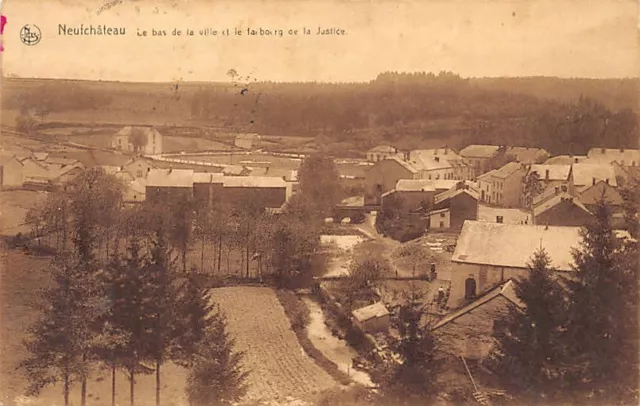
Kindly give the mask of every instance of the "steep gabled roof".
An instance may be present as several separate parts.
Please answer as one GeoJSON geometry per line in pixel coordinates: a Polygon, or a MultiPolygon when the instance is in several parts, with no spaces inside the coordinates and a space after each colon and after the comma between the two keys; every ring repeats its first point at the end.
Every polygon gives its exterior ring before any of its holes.
{"type": "Polygon", "coordinates": [[[547,171],[548,171],[549,175],[548,180],[559,181],[568,180],[571,169],[571,164],[561,165],[539,164],[535,164],[530,166],[530,173],[534,172],[538,174],[540,180],[545,180],[547,171]]]}
{"type": "Polygon", "coordinates": [[[567,193],[561,193],[534,206],[533,211],[534,216],[538,216],[543,213],[562,203],[569,202],[571,203],[588,214],[592,214],[578,199],[573,197],[567,193]]]}
{"type": "Polygon", "coordinates": [[[571,271],[573,262],[572,249],[581,245],[580,228],[576,227],[542,226],[506,224],[466,220],[465,221],[452,258],[452,262],[507,267],[524,268],[534,253],[540,248],[544,248],[551,259],[551,266],[561,271],[571,271]]]}
{"type": "Polygon", "coordinates": [[[466,194],[473,198],[473,199],[478,200],[479,198],[479,194],[476,190],[470,189],[463,189],[465,188],[457,189],[453,188],[453,189],[448,190],[439,194],[435,196],[434,203],[437,204],[442,202],[453,198],[461,194],[466,194]]]}
{"type": "Polygon", "coordinates": [[[508,147],[505,153],[508,155],[512,155],[515,156],[518,162],[532,164],[545,160],[549,157],[549,153],[545,150],[540,148],[528,147],[508,147]]]}
{"type": "Polygon", "coordinates": [[[447,315],[437,322],[432,329],[435,330],[452,322],[458,318],[473,311],[475,309],[486,304],[499,297],[503,297],[515,305],[520,308],[524,308],[524,304],[517,296],[515,291],[514,282],[511,280],[508,281],[491,290],[473,302],[447,315]]]}
{"type": "Polygon", "coordinates": [[[594,178],[596,182],[601,180],[605,181],[608,180],[609,184],[613,186],[617,186],[616,177],[613,165],[607,164],[578,163],[580,164],[574,164],[572,170],[573,180],[574,186],[583,186],[592,185],[594,178]]]}

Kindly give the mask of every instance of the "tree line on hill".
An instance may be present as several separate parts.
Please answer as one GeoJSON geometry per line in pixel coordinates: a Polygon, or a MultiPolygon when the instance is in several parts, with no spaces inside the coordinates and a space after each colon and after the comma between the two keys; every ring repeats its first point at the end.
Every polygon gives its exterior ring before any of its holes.
{"type": "Polygon", "coordinates": [[[233,351],[233,340],[227,333],[224,313],[213,305],[215,294],[210,294],[196,267],[187,270],[186,256],[189,249],[210,238],[218,248],[217,267],[220,263],[221,245],[232,239],[242,253],[246,273],[253,254],[257,254],[265,264],[264,278],[273,280],[276,286],[287,287],[300,278],[308,278],[319,247],[319,227],[324,215],[334,204],[340,190],[336,171],[332,161],[321,156],[306,159],[301,169],[302,191],[291,204],[288,212],[280,215],[268,215],[261,210],[258,201],[250,201],[236,207],[198,204],[190,198],[174,196],[162,201],[148,201],[133,207],[122,207],[123,187],[115,177],[107,174],[100,168],[90,168],[48,196],[46,202],[30,212],[28,218],[36,238],[50,233],[57,236],[51,270],[54,286],[42,292],[42,315],[30,330],[30,338],[25,344],[30,356],[20,365],[29,382],[28,394],[36,395],[46,386],[60,383],[67,406],[72,386],[79,382],[82,405],[86,405],[90,373],[106,368],[112,372],[112,405],[116,396],[116,371],[123,371],[129,380],[130,404],[134,405],[136,375],[156,373],[156,405],[161,401],[161,369],[169,361],[189,370],[186,392],[192,406],[230,404],[241,399],[245,392],[246,373],[239,367],[243,354],[233,351]],[[327,176],[318,178],[328,167],[327,176]]]}
{"type": "MultiPolygon", "coordinates": [[[[500,78],[488,79],[463,78],[451,72],[429,73],[407,73],[385,72],[369,83],[278,83],[242,81],[233,76],[234,84],[183,85],[173,93],[166,90],[167,85],[159,85],[157,99],[162,99],[173,111],[188,112],[192,120],[241,131],[278,135],[316,137],[316,147],[337,155],[356,154],[380,143],[391,143],[401,148],[419,147],[421,143],[435,140],[456,149],[474,143],[506,144],[545,148],[552,154],[586,154],[588,146],[594,145],[615,148],[637,147],[637,98],[639,83],[636,79],[600,80],[544,78],[500,78]]],[[[10,97],[3,98],[3,108],[34,109],[36,116],[44,118],[48,113],[90,108],[108,109],[114,97],[146,97],[149,89],[143,92],[132,85],[128,94],[124,83],[110,94],[108,83],[90,86],[79,83],[53,82],[40,85],[17,86],[10,97]]],[[[147,113],[155,112],[153,103],[144,101],[136,104],[147,113]]]]}

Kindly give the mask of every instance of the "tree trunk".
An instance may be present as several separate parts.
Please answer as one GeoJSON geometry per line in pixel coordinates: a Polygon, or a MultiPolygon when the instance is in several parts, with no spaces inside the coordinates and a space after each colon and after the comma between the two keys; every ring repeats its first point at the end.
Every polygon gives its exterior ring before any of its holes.
{"type": "Polygon", "coordinates": [[[156,406],[160,406],[160,398],[161,378],[160,374],[161,372],[161,362],[158,358],[158,360],[156,360],[156,406]]]}
{"type": "Polygon", "coordinates": [[[201,272],[204,272],[204,256],[205,242],[205,238],[203,233],[202,237],[201,246],[201,272]]]}
{"type": "Polygon", "coordinates": [[[182,258],[183,268],[183,272],[186,272],[187,268],[187,262],[186,258],[187,254],[187,249],[188,249],[185,245],[182,250],[182,258]]]}
{"type": "Polygon", "coordinates": [[[112,406],[116,406],[116,398],[115,400],[116,392],[116,368],[115,361],[112,365],[112,382],[111,392],[112,402],[112,406]]]}
{"type": "Polygon", "coordinates": [[[81,406],[86,406],[87,386],[87,380],[86,376],[84,376],[82,377],[81,386],[81,406]]]}
{"type": "Polygon", "coordinates": [[[130,388],[130,406],[134,406],[135,402],[135,367],[133,363],[132,363],[129,368],[130,388]]]}
{"type": "Polygon", "coordinates": [[[220,233],[218,244],[218,260],[217,269],[219,275],[221,267],[221,262],[222,244],[222,233],[220,233]]]}
{"type": "Polygon", "coordinates": [[[69,406],[69,400],[70,384],[70,380],[69,373],[65,371],[64,378],[64,400],[65,406],[69,406]]]}

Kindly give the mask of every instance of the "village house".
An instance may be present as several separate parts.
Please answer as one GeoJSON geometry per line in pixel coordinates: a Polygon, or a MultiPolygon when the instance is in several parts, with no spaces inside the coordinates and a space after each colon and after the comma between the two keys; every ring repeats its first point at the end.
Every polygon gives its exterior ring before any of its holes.
{"type": "Polygon", "coordinates": [[[622,148],[618,149],[604,148],[592,148],[588,151],[586,163],[601,164],[612,164],[615,162],[623,166],[640,166],[640,150],[636,149],[628,149],[622,148]]]}
{"type": "Polygon", "coordinates": [[[157,166],[147,159],[144,159],[140,157],[137,157],[126,163],[122,166],[123,170],[133,175],[134,178],[143,179],[147,177],[148,172],[152,169],[157,169],[157,166]]]}
{"type": "Polygon", "coordinates": [[[196,172],[193,176],[193,194],[196,201],[200,203],[207,204],[210,208],[222,195],[222,191],[224,180],[224,174],[220,173],[208,173],[196,172]]]}
{"type": "Polygon", "coordinates": [[[141,178],[137,178],[129,182],[125,183],[125,186],[123,194],[123,203],[128,205],[140,203],[146,200],[146,183],[145,179],[141,178]]]}
{"type": "Polygon", "coordinates": [[[524,308],[524,303],[517,297],[512,279],[502,283],[470,303],[456,311],[446,315],[433,326],[432,332],[442,343],[442,350],[446,353],[462,356],[469,360],[480,361],[486,358],[491,352],[495,344],[495,329],[501,319],[508,314],[510,307],[524,308]]]}
{"type": "Polygon", "coordinates": [[[390,324],[390,314],[382,302],[377,302],[377,303],[352,311],[352,318],[355,325],[363,332],[373,334],[380,332],[387,332],[390,324]]]}
{"type": "Polygon", "coordinates": [[[394,189],[383,194],[381,204],[383,208],[391,202],[399,205],[398,209],[402,211],[409,212],[421,208],[427,208],[432,207],[434,198],[437,192],[432,181],[426,180],[419,180],[399,179],[394,189]]]}
{"type": "Polygon", "coordinates": [[[538,249],[543,248],[551,259],[551,266],[560,273],[572,273],[572,250],[581,244],[580,227],[569,227],[503,224],[477,221],[466,221],[456,244],[456,248],[452,257],[451,286],[449,307],[456,308],[472,301],[485,292],[508,280],[527,276],[527,264],[538,249]]]}
{"type": "Polygon", "coordinates": [[[593,220],[593,215],[580,201],[567,193],[560,193],[533,207],[533,224],[538,225],[566,226],[575,227],[580,227],[585,225],[593,220]]]}
{"type": "Polygon", "coordinates": [[[423,179],[444,180],[465,180],[473,178],[473,166],[469,164],[460,156],[450,149],[445,147],[440,149],[434,149],[414,150],[409,152],[408,157],[409,162],[420,171],[419,178],[423,179]]]}
{"type": "Polygon", "coordinates": [[[478,203],[478,221],[494,223],[521,225],[532,224],[532,215],[530,211],[522,208],[508,208],[486,205],[488,204],[478,203]]]}
{"type": "Polygon", "coordinates": [[[290,190],[288,190],[287,184],[283,179],[274,177],[242,176],[223,176],[223,184],[221,200],[236,206],[244,204],[253,204],[261,206],[261,208],[278,210],[287,202],[290,197],[290,190]]]}
{"type": "Polygon", "coordinates": [[[24,166],[15,155],[0,155],[0,188],[4,189],[21,188],[24,183],[24,166]]]}
{"type": "Polygon", "coordinates": [[[84,168],[82,166],[71,165],[65,166],[59,169],[50,169],[50,182],[54,184],[62,184],[67,183],[73,180],[83,172],[84,168]]]}
{"type": "Polygon", "coordinates": [[[66,168],[67,170],[71,167],[76,167],[82,169],[86,168],[83,163],[76,159],[64,157],[55,157],[48,154],[47,158],[41,161],[49,170],[53,171],[57,171],[66,168]]]}
{"type": "Polygon", "coordinates": [[[498,156],[500,146],[488,145],[470,145],[460,150],[459,155],[467,161],[474,169],[474,173],[476,177],[487,172],[490,168],[489,167],[490,161],[494,158],[498,156]]]}
{"type": "Polygon", "coordinates": [[[526,165],[515,162],[510,162],[498,169],[492,170],[478,177],[478,181],[480,192],[480,201],[498,206],[510,208],[521,206],[521,201],[523,186],[523,181],[526,171],[526,165]]]}
{"type": "Polygon", "coordinates": [[[25,184],[29,184],[44,185],[48,184],[51,175],[49,170],[46,165],[42,162],[44,159],[39,160],[33,156],[23,157],[19,158],[23,166],[24,182],[25,184]]]}
{"type": "Polygon", "coordinates": [[[614,187],[617,187],[617,181],[613,166],[610,164],[600,164],[581,163],[572,165],[572,168],[569,180],[569,192],[573,195],[578,195],[583,191],[601,181],[614,187]]]}
{"type": "Polygon", "coordinates": [[[110,148],[120,151],[145,155],[152,155],[161,154],[163,149],[163,139],[162,134],[157,131],[154,127],[140,126],[126,126],[112,136],[109,144],[110,148]]]}
{"type": "Polygon", "coordinates": [[[463,223],[467,220],[478,220],[478,202],[479,196],[478,191],[471,187],[468,182],[461,181],[449,190],[435,196],[434,203],[434,210],[430,212],[430,230],[461,230],[463,223]]]}
{"type": "Polygon", "coordinates": [[[387,145],[379,145],[370,149],[366,153],[366,159],[370,162],[374,163],[397,155],[399,151],[394,147],[387,145]]]}
{"type": "Polygon", "coordinates": [[[396,187],[397,182],[402,179],[418,179],[418,175],[419,171],[412,165],[404,160],[397,157],[391,157],[377,162],[366,171],[365,178],[364,205],[372,205],[377,206],[381,204],[383,194],[392,190],[396,187]]]}
{"type": "Polygon", "coordinates": [[[551,188],[555,190],[555,186],[563,186],[568,187],[569,180],[571,169],[571,165],[558,165],[538,164],[530,165],[527,175],[528,176],[534,173],[537,174],[539,181],[543,187],[543,192],[551,188]]]}
{"type": "Polygon", "coordinates": [[[545,162],[551,155],[545,150],[540,148],[526,147],[519,147],[508,147],[505,152],[505,155],[513,157],[517,162],[531,165],[534,164],[539,164],[545,162]]]}
{"type": "Polygon", "coordinates": [[[193,183],[194,171],[189,169],[151,169],[148,173],[145,186],[146,190],[145,192],[146,200],[156,203],[165,203],[174,199],[190,199],[193,194],[193,183]]]}
{"type": "Polygon", "coordinates": [[[595,213],[598,204],[603,197],[611,212],[611,216],[612,226],[615,228],[624,228],[626,227],[624,215],[624,199],[617,188],[601,180],[594,184],[583,188],[578,193],[577,198],[591,213],[595,213]]]}

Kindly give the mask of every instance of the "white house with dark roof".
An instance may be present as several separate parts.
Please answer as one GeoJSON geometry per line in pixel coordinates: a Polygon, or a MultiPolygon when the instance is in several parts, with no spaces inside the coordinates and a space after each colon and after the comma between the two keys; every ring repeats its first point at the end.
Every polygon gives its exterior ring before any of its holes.
{"type": "Polygon", "coordinates": [[[420,178],[436,180],[440,179],[445,180],[463,180],[472,179],[475,174],[473,166],[449,148],[445,148],[413,150],[408,153],[408,161],[420,170],[420,178]]]}
{"type": "Polygon", "coordinates": [[[505,224],[475,221],[466,221],[456,244],[456,248],[452,257],[451,288],[449,306],[454,308],[462,305],[507,280],[527,276],[527,265],[534,253],[540,248],[544,248],[551,260],[551,264],[558,272],[572,272],[572,249],[581,246],[580,227],[569,227],[505,224]]]}
{"type": "Polygon", "coordinates": [[[377,205],[381,204],[383,194],[395,189],[397,182],[402,179],[419,179],[419,171],[415,166],[403,159],[394,156],[377,162],[366,171],[365,178],[364,205],[377,205]]]}
{"type": "Polygon", "coordinates": [[[523,180],[527,170],[527,166],[516,162],[510,162],[498,169],[492,170],[478,177],[478,182],[481,201],[493,205],[510,208],[519,207],[522,201],[523,180]]]}

